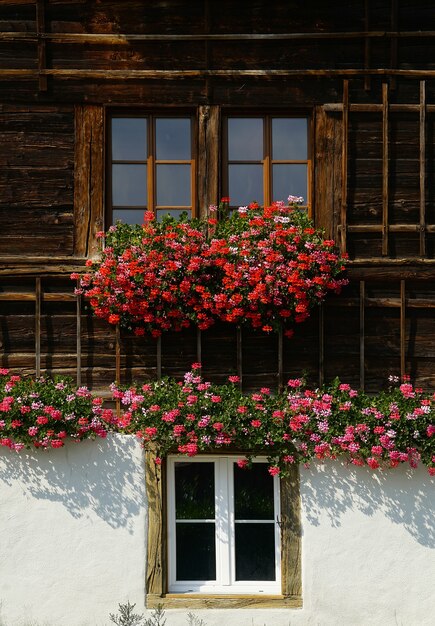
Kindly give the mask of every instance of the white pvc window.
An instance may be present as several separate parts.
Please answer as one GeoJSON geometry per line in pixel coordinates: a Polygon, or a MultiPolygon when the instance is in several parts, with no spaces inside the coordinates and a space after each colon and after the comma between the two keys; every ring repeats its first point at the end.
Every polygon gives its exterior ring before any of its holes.
{"type": "Polygon", "coordinates": [[[236,465],[237,457],[203,456],[192,459],[168,457],[168,526],[169,592],[186,593],[224,593],[281,594],[280,549],[280,532],[278,522],[280,515],[279,478],[270,476],[265,459],[255,459],[252,469],[241,469],[236,465]]]}

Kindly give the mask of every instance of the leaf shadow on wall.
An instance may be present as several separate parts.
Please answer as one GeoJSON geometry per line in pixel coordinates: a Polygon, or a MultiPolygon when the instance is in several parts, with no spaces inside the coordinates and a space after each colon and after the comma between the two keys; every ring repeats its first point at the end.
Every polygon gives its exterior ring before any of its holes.
{"type": "Polygon", "coordinates": [[[108,439],[78,443],[68,443],[63,449],[50,451],[32,450],[17,453],[4,449],[0,452],[0,480],[26,495],[31,508],[33,500],[46,500],[61,503],[74,518],[90,518],[90,510],[113,528],[125,527],[132,535],[135,520],[145,505],[144,470],[144,461],[138,462],[137,442],[133,437],[109,436],[108,439]]]}
{"type": "Polygon", "coordinates": [[[324,464],[313,462],[310,468],[302,470],[301,493],[305,517],[314,527],[324,523],[326,517],[331,527],[340,527],[344,521],[344,516],[352,510],[361,512],[371,517],[380,512],[394,524],[402,525],[411,536],[424,547],[435,548],[435,480],[429,476],[425,468],[421,466],[415,471],[406,466],[375,472],[365,467],[346,466],[336,461],[329,461],[324,464]]]}

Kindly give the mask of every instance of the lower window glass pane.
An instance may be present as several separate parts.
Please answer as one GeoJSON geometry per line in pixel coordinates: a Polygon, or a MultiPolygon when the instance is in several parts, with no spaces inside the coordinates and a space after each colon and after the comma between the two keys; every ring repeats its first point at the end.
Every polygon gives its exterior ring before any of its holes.
{"type": "Polygon", "coordinates": [[[288,195],[302,196],[307,204],[307,165],[303,164],[275,164],[273,167],[273,188],[272,192],[274,201],[282,200],[286,202],[288,195]]]}
{"type": "Polygon", "coordinates": [[[156,185],[157,189],[156,198],[156,202],[157,206],[167,206],[171,207],[184,206],[190,207],[191,203],[191,166],[187,164],[157,164],[156,169],[157,173],[156,178],[156,185]]]}
{"type": "Polygon", "coordinates": [[[191,212],[190,210],[182,209],[164,209],[160,210],[157,210],[156,213],[157,217],[157,221],[160,222],[162,221],[164,217],[169,216],[173,217],[175,219],[179,219],[180,217],[183,213],[187,215],[187,219],[191,219],[191,212]]]}
{"type": "Polygon", "coordinates": [[[215,523],[176,523],[176,579],[179,581],[199,581],[216,580],[215,523]]]}
{"type": "Polygon", "coordinates": [[[114,224],[116,221],[120,220],[124,223],[129,224],[143,224],[144,220],[144,215],[145,209],[114,209],[112,213],[112,220],[114,224]]]}
{"type": "Polygon", "coordinates": [[[251,202],[256,201],[261,205],[263,202],[263,166],[259,164],[229,164],[229,193],[231,206],[237,206],[246,205],[251,202]]]}
{"type": "Polygon", "coordinates": [[[276,577],[275,566],[275,535],[274,523],[259,524],[253,523],[238,523],[235,527],[236,574],[236,581],[248,581],[252,580],[265,581],[274,581],[276,577]]]}

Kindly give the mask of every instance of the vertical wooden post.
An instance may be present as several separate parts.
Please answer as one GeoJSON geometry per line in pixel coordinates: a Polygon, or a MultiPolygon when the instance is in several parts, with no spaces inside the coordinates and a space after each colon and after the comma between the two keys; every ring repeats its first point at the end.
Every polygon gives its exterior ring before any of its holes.
{"type": "Polygon", "coordinates": [[[425,88],[426,84],[424,80],[420,82],[420,97],[419,120],[420,151],[419,156],[420,196],[420,256],[425,256],[426,254],[426,198],[426,178],[425,174],[426,168],[426,92],[425,88]]]}
{"type": "Polygon", "coordinates": [[[400,370],[402,379],[406,372],[406,305],[406,285],[405,280],[401,280],[400,283],[400,370]]]}
{"type": "Polygon", "coordinates": [[[342,187],[341,210],[341,252],[345,254],[347,243],[347,189],[348,157],[348,128],[349,106],[349,89],[348,80],[343,80],[343,107],[342,122],[343,126],[342,139],[342,187]]]}
{"type": "Polygon", "coordinates": [[[41,376],[41,278],[37,277],[35,280],[35,374],[37,378],[41,376]]]}
{"type": "Polygon", "coordinates": [[[383,175],[382,190],[382,255],[387,257],[389,249],[388,233],[389,219],[389,104],[388,83],[384,82],[382,86],[382,113],[382,128],[383,144],[382,171],[383,175]]]}
{"type": "Polygon", "coordinates": [[[324,305],[320,303],[319,310],[319,385],[322,385],[324,382],[324,305]]]}
{"type": "MultiPolygon", "coordinates": [[[[397,67],[398,51],[398,40],[396,36],[392,36],[390,44],[390,66],[393,70],[397,67]]],[[[398,0],[391,0],[391,18],[390,16],[391,31],[397,32],[398,26],[398,0]]],[[[390,80],[390,86],[393,91],[396,87],[396,79],[393,75],[390,80]]]]}
{"type": "Polygon", "coordinates": [[[360,283],[360,387],[363,391],[365,388],[365,281],[361,280],[360,283]]]}
{"type": "MultiPolygon", "coordinates": [[[[46,41],[42,36],[45,32],[45,4],[44,0],[36,0],[36,26],[38,42],[37,57],[38,55],[38,70],[40,72],[46,69],[46,41]]],[[[39,78],[39,91],[47,91],[47,76],[40,73],[39,78]]]]}
{"type": "Polygon", "coordinates": [[[196,354],[197,362],[202,364],[202,335],[201,331],[198,327],[197,329],[196,338],[196,354]]]}
{"type": "Polygon", "coordinates": [[[237,350],[237,374],[239,377],[239,385],[242,390],[243,378],[242,355],[242,330],[240,326],[237,326],[236,332],[237,350]]]}
{"type": "MultiPolygon", "coordinates": [[[[371,43],[370,38],[366,36],[364,40],[364,65],[365,69],[369,69],[370,67],[371,43]]],[[[366,33],[370,32],[369,31],[370,25],[370,0],[365,0],[364,13],[365,11],[364,20],[364,25],[366,33]]],[[[368,74],[364,78],[364,88],[367,92],[371,87],[371,78],[368,74]]]]}
{"type": "Polygon", "coordinates": [[[156,344],[156,363],[157,367],[156,372],[157,380],[160,381],[162,377],[162,339],[160,335],[157,339],[156,344]]]}
{"type": "MultiPolygon", "coordinates": [[[[115,349],[116,371],[116,384],[120,386],[121,380],[121,357],[120,334],[120,327],[118,323],[115,328],[115,349]]],[[[118,418],[120,415],[121,408],[119,398],[116,401],[116,407],[118,418]]]]}
{"type": "Polygon", "coordinates": [[[278,381],[278,392],[281,393],[283,388],[283,329],[281,324],[278,333],[278,377],[277,375],[278,381]]]}
{"type": "Polygon", "coordinates": [[[76,343],[77,361],[76,368],[77,366],[76,381],[77,387],[81,387],[81,295],[77,293],[76,300],[76,343]]]}
{"type": "Polygon", "coordinates": [[[198,169],[197,175],[198,185],[198,190],[197,197],[199,213],[199,217],[206,217],[209,205],[218,203],[219,176],[219,164],[220,108],[215,105],[199,106],[198,115],[198,143],[199,147],[197,163],[198,169]]]}

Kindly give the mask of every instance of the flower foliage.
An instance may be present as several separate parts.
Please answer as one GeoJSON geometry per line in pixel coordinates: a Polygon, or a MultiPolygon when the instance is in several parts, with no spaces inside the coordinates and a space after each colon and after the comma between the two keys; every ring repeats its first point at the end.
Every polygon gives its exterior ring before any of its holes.
{"type": "Polygon", "coordinates": [[[247,465],[252,457],[259,454],[268,455],[269,473],[285,475],[293,463],[308,463],[313,459],[345,457],[350,464],[360,466],[367,465],[373,469],[396,466],[404,462],[415,468],[420,461],[426,465],[430,474],[435,475],[435,441],[434,396],[427,395],[407,382],[372,397],[336,380],[330,385],[314,390],[307,389],[302,380],[290,380],[286,392],[273,396],[267,388],[247,396],[239,388],[237,376],[230,376],[228,384],[216,385],[204,381],[199,372],[199,364],[194,364],[192,371],[188,372],[181,383],[169,379],[123,390],[113,386],[114,397],[120,401],[123,411],[118,421],[118,428],[123,432],[136,434],[143,442],[145,448],[157,450],[157,463],[169,452],[193,456],[202,451],[225,450],[242,450],[246,456],[238,461],[241,466],[247,465]]]}
{"type": "Polygon", "coordinates": [[[254,203],[229,215],[227,202],[213,208],[209,220],[186,222],[167,219],[157,224],[152,213],[146,212],[143,226],[132,226],[119,223],[111,227],[105,238],[105,248],[99,261],[89,263],[89,271],[80,278],[79,292],[86,295],[96,315],[113,324],[120,324],[140,335],[146,332],[158,337],[165,330],[180,330],[195,322],[202,330],[208,328],[217,320],[248,325],[268,332],[286,326],[289,335],[293,324],[307,320],[311,308],[321,302],[329,291],[339,292],[346,280],[340,277],[343,270],[343,261],[335,250],[333,241],[324,239],[320,231],[316,230],[307,216],[294,205],[286,206],[281,201],[263,209],[254,203]],[[218,220],[213,216],[213,209],[222,219],[218,220]]]}
{"type": "Polygon", "coordinates": [[[17,375],[9,375],[8,369],[0,369],[0,445],[19,452],[24,448],[61,448],[68,438],[78,441],[96,437],[106,437],[109,424],[113,423],[113,412],[109,409],[102,409],[103,398],[92,397],[86,386],[74,389],[71,382],[60,379],[40,378],[36,379],[22,378],[17,375]]]}

